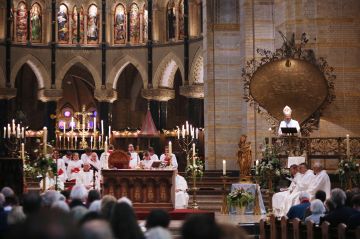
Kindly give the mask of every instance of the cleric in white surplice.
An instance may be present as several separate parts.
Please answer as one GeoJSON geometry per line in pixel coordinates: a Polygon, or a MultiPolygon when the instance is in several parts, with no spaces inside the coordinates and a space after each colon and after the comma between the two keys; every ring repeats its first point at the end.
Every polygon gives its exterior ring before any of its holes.
{"type": "Polygon", "coordinates": [[[297,133],[300,133],[300,126],[298,122],[299,121],[294,120],[291,115],[292,113],[292,111],[290,107],[289,106],[285,106],[283,110],[284,115],[284,119],[285,120],[281,121],[278,132],[279,135],[283,135],[281,128],[295,128],[297,129],[297,133]]]}
{"type": "Polygon", "coordinates": [[[187,208],[188,204],[189,196],[187,192],[188,186],[186,181],[184,177],[183,177],[177,173],[175,181],[175,209],[183,209],[187,208]]]}

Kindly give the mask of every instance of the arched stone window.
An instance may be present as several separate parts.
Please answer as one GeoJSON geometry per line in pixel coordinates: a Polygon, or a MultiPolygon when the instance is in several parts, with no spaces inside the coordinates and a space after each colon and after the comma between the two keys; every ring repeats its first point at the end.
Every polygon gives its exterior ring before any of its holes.
{"type": "Polygon", "coordinates": [[[126,19],[126,12],[125,8],[122,4],[118,4],[115,8],[114,13],[114,44],[125,44],[126,42],[126,32],[127,28],[126,19]]]}
{"type": "Polygon", "coordinates": [[[30,38],[31,42],[36,43],[41,43],[42,39],[42,11],[41,7],[38,3],[34,3],[31,8],[30,15],[30,28],[31,36],[30,38]]]}
{"type": "Polygon", "coordinates": [[[97,44],[99,41],[99,19],[98,8],[95,4],[91,4],[88,9],[87,22],[87,43],[90,44],[97,44]]]}
{"type": "Polygon", "coordinates": [[[84,43],[84,11],[83,7],[80,7],[79,11],[78,8],[75,6],[74,6],[71,19],[71,27],[72,43],[75,44],[79,43],[82,44],[84,43]],[[79,41],[78,43],[78,39],[79,37],[79,41]]]}
{"type": "Polygon", "coordinates": [[[69,19],[68,8],[65,4],[61,4],[59,7],[59,10],[57,14],[57,23],[58,29],[57,27],[58,35],[58,41],[59,43],[68,44],[69,42],[69,19]]]}
{"type": "Polygon", "coordinates": [[[137,4],[133,3],[130,8],[130,20],[129,18],[130,24],[130,42],[133,43],[139,43],[140,37],[140,21],[139,8],[137,4]]]}
{"type": "Polygon", "coordinates": [[[183,40],[184,38],[184,1],[182,0],[180,0],[179,4],[178,13],[178,38],[179,40],[183,40]]]}
{"type": "Polygon", "coordinates": [[[27,28],[27,18],[28,14],[26,5],[24,2],[20,2],[17,7],[16,12],[16,17],[15,38],[17,42],[24,43],[27,41],[27,33],[28,35],[27,28]]]}

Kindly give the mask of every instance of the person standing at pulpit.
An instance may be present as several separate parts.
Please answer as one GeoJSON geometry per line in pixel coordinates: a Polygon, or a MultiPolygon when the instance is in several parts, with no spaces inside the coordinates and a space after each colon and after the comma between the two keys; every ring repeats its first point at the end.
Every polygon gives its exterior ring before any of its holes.
{"type": "Polygon", "coordinates": [[[140,158],[138,154],[134,149],[134,148],[133,144],[129,144],[128,147],[128,151],[130,155],[130,159],[129,166],[131,169],[135,169],[139,164],[140,162],[140,158]]]}
{"type": "Polygon", "coordinates": [[[178,167],[177,159],[176,158],[175,154],[169,152],[169,147],[167,146],[165,146],[165,152],[160,157],[160,161],[162,161],[167,166],[177,169],[178,167]]]}
{"type": "Polygon", "coordinates": [[[187,208],[188,204],[189,196],[187,192],[188,186],[186,181],[184,177],[178,174],[178,172],[176,172],[175,187],[175,209],[183,209],[187,208]]]}
{"type": "Polygon", "coordinates": [[[145,151],[144,154],[143,159],[140,163],[141,167],[144,169],[151,169],[151,167],[154,161],[151,157],[149,152],[145,151]]]}
{"type": "Polygon", "coordinates": [[[87,162],[91,165],[97,170],[96,174],[99,175],[100,175],[101,165],[97,155],[94,151],[91,155],[90,160],[87,162]]]}
{"type": "MultiPolygon", "coordinates": [[[[80,172],[76,175],[76,185],[84,185],[87,190],[93,189],[94,183],[94,173],[91,167],[90,163],[84,163],[83,167],[80,172]]],[[[95,189],[100,189],[100,181],[98,176],[95,172],[95,189]]]]}
{"type": "Polygon", "coordinates": [[[292,119],[292,110],[289,106],[285,106],[283,110],[284,118],[284,120],[280,122],[280,124],[279,128],[278,133],[280,136],[283,135],[281,128],[296,128],[298,135],[300,132],[300,126],[297,120],[292,119]]]}

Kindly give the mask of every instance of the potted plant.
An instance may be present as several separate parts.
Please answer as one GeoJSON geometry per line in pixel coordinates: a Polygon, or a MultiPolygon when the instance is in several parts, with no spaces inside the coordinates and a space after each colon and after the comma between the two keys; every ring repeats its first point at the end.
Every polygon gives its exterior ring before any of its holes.
{"type": "Polygon", "coordinates": [[[360,169],[359,162],[357,159],[351,158],[348,160],[341,160],[338,165],[338,173],[342,188],[343,187],[345,187],[350,190],[352,189],[353,185],[358,185],[360,181],[360,169]]]}
{"type": "Polygon", "coordinates": [[[237,212],[237,214],[244,214],[245,210],[245,209],[248,205],[250,203],[254,202],[255,197],[251,193],[247,191],[242,188],[240,188],[231,192],[227,195],[227,199],[228,205],[229,205],[236,208],[237,212]]]}

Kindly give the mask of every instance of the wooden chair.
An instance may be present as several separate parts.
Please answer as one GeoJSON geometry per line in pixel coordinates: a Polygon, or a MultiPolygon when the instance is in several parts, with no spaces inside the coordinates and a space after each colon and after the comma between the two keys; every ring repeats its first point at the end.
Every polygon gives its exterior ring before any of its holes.
{"type": "Polygon", "coordinates": [[[259,227],[260,237],[258,238],[262,239],[266,239],[266,228],[265,230],[266,225],[266,221],[265,219],[261,219],[259,225],[259,227]]]}
{"type": "Polygon", "coordinates": [[[347,226],[343,223],[339,223],[341,224],[338,224],[337,229],[337,238],[340,239],[346,239],[347,226]]]}
{"type": "Polygon", "coordinates": [[[288,218],[286,216],[282,216],[281,219],[281,239],[288,239],[288,218]]]}
{"type": "Polygon", "coordinates": [[[307,239],[314,239],[314,229],[315,225],[313,221],[309,220],[311,221],[307,221],[306,224],[306,233],[307,239]]]}
{"type": "Polygon", "coordinates": [[[325,221],[321,224],[321,238],[324,239],[329,239],[329,231],[330,223],[325,221]]]}
{"type": "Polygon", "coordinates": [[[300,228],[301,220],[297,218],[296,218],[292,220],[293,230],[293,239],[300,239],[300,228]]]}
{"type": "Polygon", "coordinates": [[[277,231],[276,220],[277,220],[274,214],[271,214],[270,217],[270,237],[271,239],[275,239],[279,238],[277,236],[277,231]]]}

